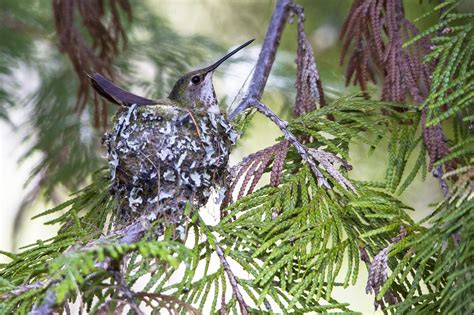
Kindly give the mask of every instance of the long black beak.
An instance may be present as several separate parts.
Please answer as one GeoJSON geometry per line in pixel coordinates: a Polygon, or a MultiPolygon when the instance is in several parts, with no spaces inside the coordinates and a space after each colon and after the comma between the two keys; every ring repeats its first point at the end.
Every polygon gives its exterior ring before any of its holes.
{"type": "Polygon", "coordinates": [[[225,61],[233,55],[242,49],[247,46],[255,40],[253,39],[251,39],[233,50],[233,51],[230,52],[213,64],[205,68],[207,73],[213,71],[225,61]]]}

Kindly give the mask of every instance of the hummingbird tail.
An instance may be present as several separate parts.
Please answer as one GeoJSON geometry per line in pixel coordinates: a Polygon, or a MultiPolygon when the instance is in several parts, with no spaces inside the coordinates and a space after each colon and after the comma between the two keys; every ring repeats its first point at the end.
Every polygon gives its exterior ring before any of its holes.
{"type": "Polygon", "coordinates": [[[148,99],[142,97],[126,91],[105,78],[100,73],[96,73],[89,76],[92,86],[96,92],[109,101],[115,104],[123,106],[129,106],[133,104],[139,105],[139,106],[156,104],[156,101],[148,99]]]}

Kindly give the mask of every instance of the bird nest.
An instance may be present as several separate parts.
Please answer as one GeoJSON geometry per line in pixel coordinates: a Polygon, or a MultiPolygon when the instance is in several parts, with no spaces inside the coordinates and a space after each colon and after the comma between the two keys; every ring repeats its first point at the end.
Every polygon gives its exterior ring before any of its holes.
{"type": "Polygon", "coordinates": [[[225,115],[201,111],[194,111],[171,106],[134,106],[123,108],[117,113],[113,130],[104,136],[104,142],[107,147],[112,183],[112,191],[118,202],[118,219],[123,222],[144,214],[154,216],[165,216],[173,222],[181,220],[185,206],[190,203],[194,206],[202,206],[206,204],[214,188],[223,188],[226,179],[230,148],[235,143],[237,136],[225,115]]]}

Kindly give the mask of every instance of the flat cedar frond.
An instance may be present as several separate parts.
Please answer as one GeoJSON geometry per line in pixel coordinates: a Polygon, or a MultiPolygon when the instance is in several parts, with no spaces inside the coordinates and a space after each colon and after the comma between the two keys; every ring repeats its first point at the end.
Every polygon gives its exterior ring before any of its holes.
{"type": "Polygon", "coordinates": [[[408,281],[408,295],[397,304],[389,307],[400,314],[409,312],[416,313],[432,312],[465,314],[471,312],[474,299],[472,294],[473,284],[471,278],[473,271],[472,263],[474,259],[474,243],[472,238],[474,206],[474,199],[464,201],[462,194],[450,199],[446,198],[436,206],[434,213],[428,217],[427,222],[431,227],[413,237],[394,245],[391,249],[391,254],[408,250],[406,255],[389,277],[377,297],[379,299],[391,288],[395,287],[392,282],[408,281]],[[410,280],[410,273],[415,276],[410,280]]]}
{"type": "MultiPolygon", "coordinates": [[[[177,299],[172,306],[185,311],[187,304],[202,310],[208,301],[212,301],[210,311],[231,310],[237,307],[237,299],[220,298],[232,290],[223,267],[215,270],[215,245],[218,241],[226,257],[242,268],[251,277],[237,276],[238,286],[249,295],[255,311],[292,309],[296,312],[339,310],[349,311],[347,304],[337,302],[331,294],[346,258],[349,270],[345,274],[344,287],[356,281],[359,267],[359,244],[364,243],[370,256],[374,256],[382,244],[386,245],[400,225],[416,228],[406,213],[407,207],[389,196],[357,184],[358,196],[336,186],[330,192],[319,186],[308,167],[301,164],[295,154],[286,155],[287,145],[279,142],[273,149],[260,154],[253,160],[245,161],[247,171],[256,162],[253,173],[258,177],[264,166],[270,162],[267,155],[274,154],[273,163],[285,169],[278,187],[264,187],[238,200],[225,209],[226,215],[216,227],[206,227],[196,211],[187,212],[191,217],[184,231],[158,223],[147,232],[141,226],[149,221],[125,227],[112,227],[115,204],[108,192],[109,178],[103,174],[94,179],[95,183],[64,204],[43,214],[57,216],[49,223],[61,225],[60,233],[53,240],[37,244],[12,257],[13,261],[2,269],[0,279],[15,279],[15,284],[7,282],[0,287],[1,292],[12,292],[13,288],[22,289],[17,297],[8,298],[1,306],[8,311],[17,306],[26,309],[34,307],[60,308],[80,292],[85,306],[90,307],[90,314],[114,307],[109,300],[113,291],[109,286],[119,284],[121,297],[136,296],[133,303],[128,300],[128,306],[148,304],[159,305],[159,301],[148,298],[144,294],[172,296],[177,299]],[[168,257],[165,242],[176,240],[176,234],[182,243],[191,244],[185,260],[170,258],[165,264],[155,263],[156,254],[168,257]],[[120,276],[115,270],[102,269],[104,260],[111,267],[117,262],[123,271],[120,276]],[[95,301],[94,290],[87,291],[92,286],[105,289],[95,301]],[[137,292],[130,289],[143,280],[145,286],[137,292]],[[46,266],[51,266],[32,277],[30,271],[46,266]],[[54,292],[54,304],[50,306],[48,292],[54,292]],[[178,265],[181,260],[186,267],[183,275],[178,265]],[[41,292],[37,299],[30,296],[37,290],[41,292]],[[171,278],[181,280],[176,283],[169,283],[171,278]],[[314,244],[308,253],[307,244],[314,244]],[[275,284],[283,274],[282,282],[275,284]],[[42,282],[53,278],[55,282],[42,282]],[[288,163],[282,164],[286,156],[288,163]]],[[[405,118],[410,112],[398,113],[396,104],[364,100],[352,97],[348,97],[298,118],[291,126],[302,126],[300,135],[314,137],[313,146],[318,147],[324,144],[342,156],[347,156],[348,143],[364,130],[405,118]],[[320,132],[328,132],[330,128],[335,136],[332,140],[322,138],[320,132]],[[383,109],[394,113],[379,118],[383,109]],[[334,114],[335,122],[326,118],[328,114],[334,114]]],[[[340,158],[314,150],[325,163],[345,163],[340,158]]],[[[247,178],[247,187],[252,186],[254,178],[247,178]]],[[[398,297],[404,293],[393,290],[398,297]]],[[[393,264],[389,258],[390,269],[393,264]]]]}
{"type": "Polygon", "coordinates": [[[404,102],[407,94],[411,95],[420,104],[430,84],[430,65],[422,64],[422,57],[429,52],[429,39],[425,38],[408,48],[402,48],[402,44],[418,34],[417,28],[404,17],[404,10],[401,0],[355,0],[341,31],[341,38],[343,42],[343,48],[341,54],[341,64],[349,53],[351,45],[352,52],[349,58],[346,75],[346,84],[353,80],[355,84],[359,84],[362,90],[366,92],[368,80],[375,81],[375,73],[378,71],[383,79],[382,99],[399,102],[404,102]]]}
{"type": "MultiPolygon", "coordinates": [[[[36,298],[36,302],[33,307],[32,312],[38,311],[42,309],[44,314],[60,311],[65,301],[81,291],[84,307],[95,309],[100,315],[100,310],[109,308],[109,299],[114,297],[114,291],[115,287],[127,304],[133,308],[134,302],[130,301],[134,294],[123,281],[117,277],[119,270],[115,270],[114,264],[133,252],[138,252],[143,260],[151,266],[156,265],[166,265],[171,268],[178,266],[182,261],[186,261],[189,251],[186,247],[180,244],[169,242],[144,241],[131,244],[123,244],[119,245],[103,243],[77,251],[72,250],[49,261],[42,274],[36,274],[30,281],[37,286],[36,290],[41,290],[36,298]],[[91,282],[102,283],[104,295],[97,300],[93,291],[88,290],[91,282]],[[51,277],[43,278],[44,274],[51,277]],[[109,280],[110,285],[106,284],[109,280]]],[[[14,297],[20,297],[32,290],[32,284],[24,284],[15,291],[0,294],[0,300],[14,297]]],[[[25,307],[24,303],[32,303],[24,298],[22,302],[15,303],[15,299],[6,305],[2,305],[2,312],[8,312],[17,307],[25,307]]],[[[188,306],[177,299],[172,300],[168,299],[165,304],[174,303],[181,307],[188,306]]]]}
{"type": "MultiPolygon", "coordinates": [[[[243,258],[249,253],[256,262],[252,263],[245,269],[254,278],[253,285],[257,287],[274,287],[276,283],[282,290],[290,293],[289,304],[284,307],[286,311],[297,311],[298,303],[330,299],[336,278],[344,279],[340,285],[345,286],[355,282],[358,276],[359,264],[359,247],[362,242],[373,256],[377,249],[372,245],[382,243],[387,244],[402,223],[406,222],[412,228],[411,219],[399,209],[406,207],[390,197],[357,185],[360,196],[351,200],[350,195],[345,195],[333,190],[337,197],[332,199],[325,189],[317,185],[307,166],[295,174],[288,175],[278,188],[265,188],[241,199],[226,209],[230,214],[215,228],[221,235],[234,235],[234,239],[228,239],[221,242],[231,247],[230,255],[243,264],[243,258]],[[363,224],[365,220],[381,228],[373,231],[363,224]],[[357,212],[359,216],[350,216],[351,212],[357,212]],[[258,221],[258,227],[250,223],[258,221]],[[231,218],[239,213],[236,219],[231,218]]],[[[257,302],[262,303],[264,297],[260,296],[257,302]]],[[[403,292],[397,292],[398,297],[403,292]]]]}
{"type": "MultiPolygon", "coordinates": [[[[356,48],[349,61],[348,77],[357,81],[365,91],[367,82],[380,72],[384,80],[383,101],[374,101],[359,95],[344,96],[326,104],[310,44],[303,32],[303,9],[288,0],[278,2],[271,22],[279,33],[287,20],[281,17],[292,11],[298,15],[297,93],[294,110],[297,117],[289,123],[277,120],[294,137],[304,142],[304,150],[317,165],[328,186],[322,186],[311,165],[285,140],[250,155],[235,167],[224,201],[223,217],[213,226],[206,225],[198,210],[187,204],[178,223],[173,224],[153,215],[142,215],[131,223],[116,224],[117,202],[110,194],[110,177],[105,169],[92,177],[92,183],[63,204],[39,214],[60,227],[56,236],[22,248],[18,253],[2,253],[10,261],[0,266],[0,314],[34,314],[70,313],[69,304],[78,304],[80,313],[103,314],[118,312],[140,313],[144,311],[199,314],[202,310],[209,314],[303,313],[351,312],[349,305],[334,299],[335,288],[353,286],[360,278],[361,261],[368,269],[367,290],[375,294],[375,305],[387,313],[472,314],[474,277],[474,175],[472,154],[474,150],[472,100],[473,74],[467,69],[472,63],[472,14],[453,14],[450,2],[437,7],[445,9],[440,24],[421,34],[405,19],[401,0],[356,0],[343,30],[344,44],[343,55],[347,55],[351,45],[356,48]],[[426,153],[431,156],[430,165],[446,183],[447,193],[427,218],[416,224],[408,213],[412,209],[392,195],[404,191],[421,170],[427,169],[426,153]],[[350,147],[360,141],[374,148],[387,138],[389,159],[384,183],[348,181],[350,147]],[[443,134],[441,122],[449,119],[453,126],[452,145],[443,134]],[[423,64],[419,61],[427,52],[425,35],[434,33],[432,47],[423,64]],[[265,172],[270,173],[270,185],[256,189],[265,172]],[[408,94],[416,100],[417,106],[402,103],[408,94]],[[416,151],[414,166],[408,172],[409,160],[416,151]],[[401,44],[414,37],[413,43],[401,44]],[[232,193],[239,195],[233,203],[232,193]]],[[[110,63],[124,37],[118,10],[129,12],[128,0],[110,0],[110,17],[105,12],[105,0],[92,4],[77,0],[54,0],[55,10],[62,12],[60,23],[67,44],[86,45],[79,58],[91,53],[93,59],[104,53],[105,68],[110,63]],[[73,24],[61,19],[79,15],[92,41],[88,44],[73,24]],[[110,29],[99,21],[109,17],[110,29]]],[[[34,147],[69,160],[78,157],[60,145],[51,145],[41,139],[34,147]]],[[[65,168],[47,155],[35,172],[44,172],[44,164],[65,168]]],[[[39,104],[57,94],[37,94],[39,104]]],[[[41,123],[50,122],[39,110],[35,118],[41,123]]],[[[50,109],[53,114],[61,113],[59,106],[50,109]]],[[[56,99],[54,105],[65,103],[64,99],[56,99]]],[[[62,179],[61,173],[50,173],[62,179]]]]}
{"type": "MultiPolygon", "coordinates": [[[[362,90],[366,89],[368,80],[377,69],[383,78],[382,99],[401,103],[405,102],[406,96],[410,95],[418,104],[423,104],[428,94],[428,90],[437,84],[437,71],[434,71],[435,67],[439,68],[439,63],[444,61],[425,57],[436,53],[436,48],[430,44],[430,34],[439,27],[433,28],[420,34],[416,26],[405,18],[402,0],[355,0],[341,32],[341,38],[344,42],[341,58],[341,64],[352,45],[355,47],[349,61],[346,76],[347,84],[354,76],[354,82],[358,82],[362,90]]],[[[422,127],[423,141],[430,159],[429,170],[433,170],[433,164],[447,156],[450,152],[442,126],[438,124],[427,125],[427,116],[431,113],[423,108],[422,113],[422,127]]],[[[436,169],[437,176],[441,177],[444,172],[453,170],[455,166],[455,161],[448,161],[443,168],[436,169]]],[[[441,186],[446,190],[446,183],[440,179],[441,186]]],[[[393,192],[396,187],[392,181],[391,187],[393,192]]],[[[406,182],[400,192],[407,187],[408,182],[406,182]]]]}
{"type": "MultiPolygon", "coordinates": [[[[435,164],[440,168],[444,166],[445,171],[449,172],[455,169],[457,165],[462,165],[467,162],[459,159],[462,155],[467,155],[472,151],[472,147],[469,143],[474,139],[474,135],[469,117],[473,113],[472,106],[474,99],[474,73],[470,68],[474,61],[474,25],[472,14],[468,13],[461,14],[447,13],[441,22],[420,35],[421,36],[434,35],[433,40],[432,53],[425,58],[427,63],[436,59],[436,66],[433,72],[432,82],[429,95],[424,102],[423,117],[423,122],[426,126],[424,133],[425,142],[430,153],[430,168],[435,164]],[[454,119],[454,133],[455,139],[458,143],[454,146],[449,148],[442,129],[441,123],[448,119],[454,119]]],[[[419,40],[418,36],[414,41],[419,40]]]]}
{"type": "Polygon", "coordinates": [[[472,64],[473,48],[474,43],[472,34],[473,26],[472,13],[451,13],[461,1],[453,1],[437,6],[434,11],[441,10],[441,21],[407,43],[407,47],[428,35],[433,35],[431,53],[425,56],[425,62],[436,61],[432,76],[430,91],[424,102],[421,116],[424,142],[430,157],[430,167],[440,179],[446,197],[436,205],[433,213],[422,221],[431,227],[391,246],[389,256],[401,251],[406,251],[405,255],[378,293],[376,299],[381,300],[385,294],[402,282],[408,281],[406,297],[386,309],[400,314],[407,313],[457,313],[462,314],[471,312],[474,302],[472,293],[474,285],[472,281],[474,244],[472,235],[474,230],[473,219],[474,201],[473,203],[474,173],[472,169],[472,157],[474,138],[472,130],[472,101],[473,79],[469,69],[472,64]],[[453,123],[453,136],[449,143],[444,135],[441,123],[448,119],[453,123]]]}
{"type": "MultiPolygon", "coordinates": [[[[110,299],[116,299],[115,293],[119,293],[129,307],[134,307],[134,297],[136,293],[130,290],[129,282],[133,283],[133,277],[160,268],[171,270],[187,260],[190,252],[185,246],[170,239],[162,241],[152,241],[141,228],[141,223],[125,227],[111,226],[116,206],[108,190],[110,181],[109,177],[99,173],[92,184],[81,191],[72,199],[38,216],[57,215],[46,224],[61,224],[58,234],[49,240],[41,241],[24,248],[20,254],[10,255],[11,261],[3,266],[0,272],[0,280],[14,277],[17,285],[15,290],[9,289],[13,284],[0,282],[0,313],[22,312],[18,310],[28,310],[49,314],[54,311],[62,311],[66,302],[80,293],[82,301],[81,305],[94,314],[111,307],[120,309],[120,305],[110,305],[110,299]],[[128,279],[123,278],[119,267],[122,261],[127,261],[128,279]],[[92,283],[103,290],[98,299],[97,291],[90,290],[92,283]]],[[[138,295],[137,303],[148,304],[149,300],[159,301],[170,308],[194,309],[185,303],[172,298],[138,295]]],[[[161,230],[159,224],[155,232],[161,230]]]]}
{"type": "MultiPolygon", "coordinates": [[[[127,14],[130,20],[132,16],[130,3],[126,0],[108,0],[109,6],[109,13],[105,9],[105,1],[53,0],[53,7],[56,30],[59,38],[59,49],[67,55],[80,82],[77,94],[76,111],[82,113],[89,97],[90,85],[86,74],[95,71],[113,78],[112,62],[119,52],[121,43],[126,44],[126,33],[121,18],[121,10],[127,14]],[[76,25],[78,16],[80,17],[82,24],[90,37],[90,41],[83,35],[82,30],[76,25]],[[104,23],[105,18],[109,18],[109,23],[104,23]]],[[[107,121],[106,104],[95,100],[95,118],[96,126],[106,125],[107,121]]]]}

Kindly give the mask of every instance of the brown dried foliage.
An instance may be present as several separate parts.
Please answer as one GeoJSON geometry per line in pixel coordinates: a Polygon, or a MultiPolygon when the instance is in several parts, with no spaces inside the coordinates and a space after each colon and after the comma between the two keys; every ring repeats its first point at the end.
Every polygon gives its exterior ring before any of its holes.
{"type": "Polygon", "coordinates": [[[233,169],[231,176],[231,182],[227,190],[221,206],[222,209],[234,201],[232,195],[236,189],[238,183],[242,177],[243,179],[238,195],[238,199],[253,192],[258,182],[264,174],[266,169],[273,163],[271,172],[270,181],[271,185],[277,187],[280,183],[280,181],[283,170],[284,161],[286,157],[288,149],[288,140],[284,140],[276,144],[251,154],[246,157],[237,165],[233,169]]]}
{"type": "Polygon", "coordinates": [[[353,84],[359,84],[362,90],[366,91],[368,81],[375,81],[377,72],[383,77],[382,100],[404,102],[407,95],[411,95],[418,103],[422,102],[430,83],[431,66],[422,62],[422,57],[429,52],[429,38],[423,39],[406,48],[402,48],[402,44],[419,33],[416,27],[405,18],[403,6],[401,0],[355,0],[341,31],[341,38],[343,45],[341,56],[341,65],[349,52],[350,48],[353,47],[348,63],[346,73],[346,86],[353,80],[353,84]]]}
{"type": "Polygon", "coordinates": [[[304,15],[301,11],[298,15],[298,31],[297,36],[298,40],[297,57],[297,77],[295,85],[296,89],[296,97],[293,109],[295,116],[299,116],[312,111],[317,108],[318,105],[323,106],[325,105],[324,93],[318,70],[316,66],[313,50],[309,41],[308,40],[304,31],[304,15]]]}
{"type": "MultiPolygon", "coordinates": [[[[370,294],[373,293],[376,297],[388,278],[388,255],[391,247],[407,236],[407,231],[402,224],[398,235],[391,239],[391,243],[386,247],[384,248],[374,257],[372,263],[367,255],[360,257],[369,266],[369,273],[366,288],[366,293],[370,294]]],[[[395,294],[390,290],[388,290],[381,300],[374,299],[375,310],[377,310],[379,306],[383,309],[385,308],[385,303],[390,304],[396,304],[399,300],[395,294]]]]}
{"type": "MultiPolygon", "coordinates": [[[[315,110],[318,106],[324,106],[325,102],[323,90],[318,70],[316,65],[313,51],[304,31],[304,14],[302,6],[294,5],[291,10],[298,16],[297,33],[297,76],[295,84],[296,92],[295,104],[292,110],[296,117],[315,110]]],[[[221,206],[222,209],[232,202],[232,194],[236,189],[239,181],[243,178],[242,184],[239,189],[238,198],[242,197],[253,192],[257,184],[267,169],[271,166],[270,184],[275,187],[279,185],[283,170],[284,163],[288,150],[288,141],[284,140],[276,144],[249,155],[245,158],[234,168],[230,183],[221,206]]],[[[321,155],[319,151],[315,150],[310,152],[311,156],[317,160],[324,168],[340,182],[343,187],[348,187],[353,188],[351,184],[336,170],[332,163],[336,162],[341,162],[341,160],[331,154],[321,155]]],[[[347,166],[346,162],[342,162],[343,166],[347,166]]],[[[311,139],[302,139],[302,141],[308,141],[311,139]]]]}
{"type": "Polygon", "coordinates": [[[344,189],[349,190],[349,189],[354,192],[357,190],[355,188],[349,180],[343,176],[341,172],[337,169],[336,164],[340,164],[347,170],[352,170],[352,166],[344,160],[333,154],[322,150],[310,148],[308,150],[310,155],[319,163],[320,167],[324,168],[344,189]]]}
{"type": "MultiPolygon", "coordinates": [[[[122,45],[125,46],[127,41],[126,34],[121,18],[121,11],[125,12],[129,20],[133,17],[129,0],[100,0],[92,1],[70,0],[52,0],[56,31],[59,39],[59,49],[67,55],[79,80],[79,87],[77,93],[76,112],[81,113],[84,109],[90,94],[90,86],[86,72],[98,72],[114,78],[112,67],[113,59],[119,54],[122,45]],[[89,40],[78,25],[78,18],[87,33],[89,40]]],[[[95,96],[94,101],[94,111],[95,127],[105,126],[107,121],[107,106],[95,96]]]]}
{"type": "MultiPolygon", "coordinates": [[[[440,124],[428,127],[426,127],[426,112],[424,109],[422,112],[422,125],[424,126],[423,131],[423,140],[429,154],[429,169],[432,170],[435,162],[443,158],[451,152],[449,148],[441,125],[440,124]]],[[[448,172],[454,170],[456,167],[456,160],[452,160],[445,163],[445,171],[448,172]]]]}
{"type": "MultiPolygon", "coordinates": [[[[425,37],[405,48],[402,47],[403,43],[419,34],[417,27],[405,18],[402,0],[355,0],[341,31],[341,38],[343,45],[341,56],[341,65],[352,46],[352,52],[349,58],[346,73],[346,86],[352,81],[361,87],[362,91],[366,91],[368,81],[375,81],[375,73],[379,73],[383,79],[382,100],[403,103],[409,94],[418,104],[422,104],[428,92],[431,81],[431,74],[434,68],[434,63],[428,64],[423,62],[423,57],[430,52],[430,38],[425,37]]],[[[430,171],[434,162],[449,154],[449,149],[441,125],[427,127],[422,119],[423,137],[430,159],[430,171]]],[[[445,165],[446,171],[452,170],[455,165],[453,161],[445,165]]]]}

